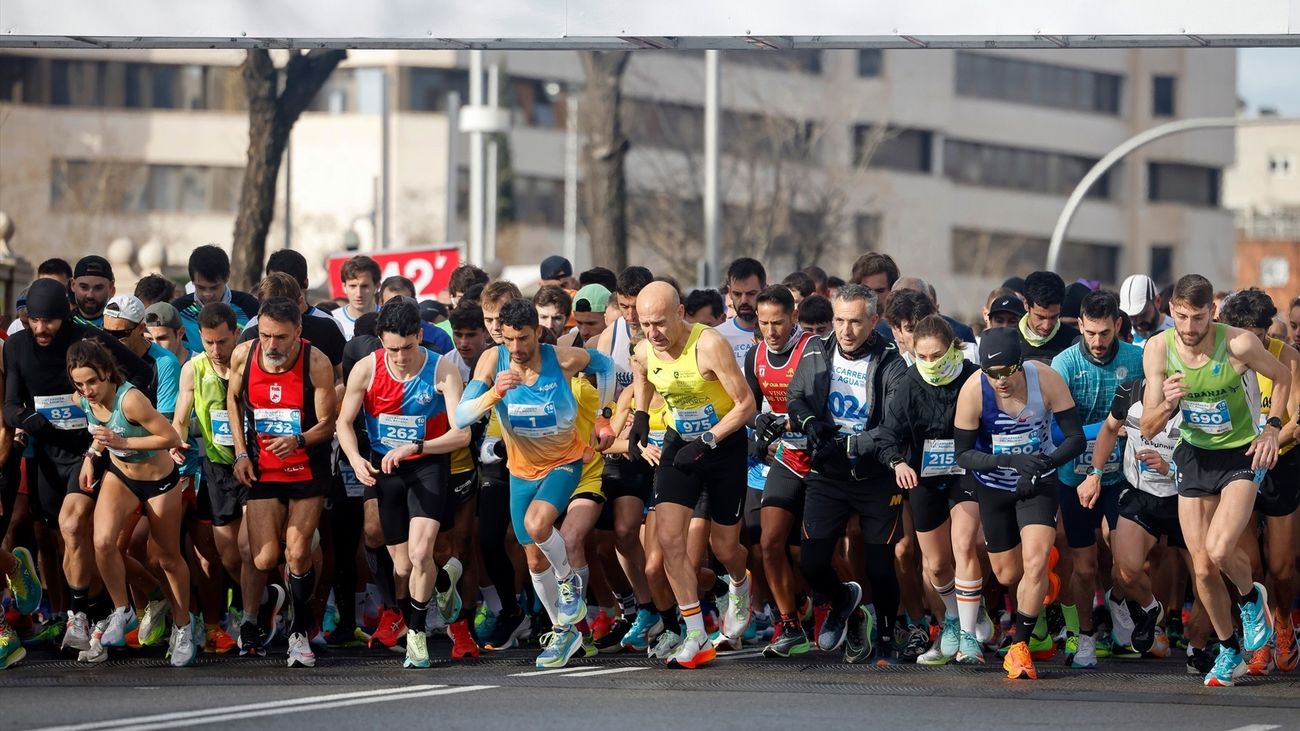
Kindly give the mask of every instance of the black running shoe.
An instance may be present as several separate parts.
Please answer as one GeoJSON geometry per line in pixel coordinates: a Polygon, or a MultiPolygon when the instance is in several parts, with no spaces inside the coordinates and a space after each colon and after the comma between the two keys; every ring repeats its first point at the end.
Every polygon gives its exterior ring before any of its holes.
{"type": "Polygon", "coordinates": [[[1214,667],[1215,663],[1215,659],[1210,653],[1205,650],[1194,648],[1189,646],[1186,664],[1186,669],[1188,674],[1199,675],[1207,675],[1214,667]]]}
{"type": "Polygon", "coordinates": [[[1133,615],[1134,625],[1131,642],[1133,649],[1141,653],[1146,653],[1150,650],[1155,640],[1156,629],[1163,616],[1163,607],[1158,601],[1156,607],[1149,612],[1135,606],[1130,607],[1130,611],[1133,615]]]}
{"type": "Polygon", "coordinates": [[[485,648],[492,651],[506,650],[511,649],[522,644],[521,640],[527,636],[531,627],[531,621],[521,610],[517,609],[512,613],[503,612],[497,616],[496,624],[491,635],[484,644],[485,648]]]}
{"type": "Polygon", "coordinates": [[[623,616],[619,616],[612,624],[608,632],[594,643],[599,652],[608,654],[621,652],[623,648],[621,641],[631,626],[630,622],[623,616]]]}

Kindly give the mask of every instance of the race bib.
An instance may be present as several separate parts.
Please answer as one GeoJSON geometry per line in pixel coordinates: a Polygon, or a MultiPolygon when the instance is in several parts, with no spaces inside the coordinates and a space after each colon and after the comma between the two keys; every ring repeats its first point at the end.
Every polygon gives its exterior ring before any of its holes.
{"type": "Polygon", "coordinates": [[[84,412],[71,393],[66,395],[34,396],[34,406],[37,412],[46,418],[54,428],[62,430],[75,430],[88,428],[88,421],[84,412]]]}
{"type": "Polygon", "coordinates": [[[364,497],[364,486],[356,475],[351,465],[344,460],[340,460],[339,467],[339,472],[345,492],[348,497],[364,497]]]}
{"type": "Polygon", "coordinates": [[[508,404],[507,410],[509,423],[512,431],[518,436],[530,438],[553,436],[559,433],[554,404],[549,402],[544,404],[508,404]]]}
{"type": "Polygon", "coordinates": [[[273,437],[292,436],[301,434],[301,411],[297,409],[254,409],[254,426],[257,433],[273,437]]]}
{"type": "Polygon", "coordinates": [[[808,450],[808,441],[807,436],[801,433],[789,432],[785,432],[781,438],[781,442],[784,447],[788,449],[799,450],[808,450]]]}
{"type": "MultiPolygon", "coordinates": [[[[1081,476],[1087,476],[1092,464],[1096,448],[1096,439],[1088,439],[1085,451],[1075,462],[1074,473],[1081,476]]],[[[1122,453],[1117,443],[1101,470],[1107,474],[1118,472],[1122,465],[1122,453]]]]}
{"type": "Polygon", "coordinates": [[[230,419],[228,410],[222,409],[211,409],[210,414],[213,436],[213,443],[219,446],[234,447],[234,441],[231,429],[230,419]]]}
{"type": "Polygon", "coordinates": [[[1020,434],[996,434],[991,437],[992,450],[994,455],[1011,454],[1033,454],[1038,452],[1036,441],[1032,432],[1028,432],[1020,434]]]}
{"type": "Polygon", "coordinates": [[[828,411],[837,425],[841,434],[850,435],[862,432],[871,412],[869,404],[860,404],[858,400],[854,395],[833,391],[828,395],[828,411]]]}
{"type": "Polygon", "coordinates": [[[692,440],[700,438],[703,434],[718,423],[718,419],[715,408],[711,403],[701,408],[693,409],[673,409],[676,432],[685,440],[692,440]]]}
{"type": "Polygon", "coordinates": [[[1223,434],[1232,431],[1232,422],[1227,401],[1223,400],[1213,403],[1182,400],[1182,411],[1183,421],[1190,427],[1208,434],[1223,434]]]}
{"type": "Polygon", "coordinates": [[[653,430],[648,433],[647,443],[662,449],[664,446],[666,434],[666,430],[653,430]]]}
{"type": "Polygon", "coordinates": [[[951,439],[926,439],[923,444],[921,477],[927,477],[965,474],[965,470],[956,464],[955,441],[951,439]]]}
{"type": "Polygon", "coordinates": [[[377,417],[378,426],[379,442],[390,449],[394,449],[400,446],[413,443],[417,439],[422,440],[425,434],[426,417],[422,415],[410,415],[382,414],[377,417]]]}

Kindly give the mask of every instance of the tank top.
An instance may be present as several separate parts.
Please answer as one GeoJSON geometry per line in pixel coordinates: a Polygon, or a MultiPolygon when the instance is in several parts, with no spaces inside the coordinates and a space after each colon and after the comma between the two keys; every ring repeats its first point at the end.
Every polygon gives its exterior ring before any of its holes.
{"type": "Polygon", "coordinates": [[[719,381],[706,379],[699,368],[696,351],[698,339],[708,326],[698,323],[693,325],[681,355],[676,360],[665,360],[658,355],[652,346],[648,347],[647,370],[648,379],[662,397],[670,411],[667,425],[685,440],[694,440],[717,424],[734,407],[734,402],[719,381]]]}
{"type": "Polygon", "coordinates": [[[1149,440],[1142,436],[1140,424],[1143,408],[1143,397],[1146,381],[1141,378],[1129,387],[1132,397],[1124,419],[1124,431],[1128,437],[1124,449],[1123,470],[1127,481],[1141,491],[1159,497],[1169,497],[1178,494],[1173,472],[1173,451],[1177,444],[1181,422],[1181,414],[1176,412],[1162,430],[1149,440]],[[1145,463],[1136,457],[1137,452],[1146,449],[1155,450],[1171,467],[1171,474],[1164,475],[1147,467],[1145,463]]]}
{"type": "MultiPolygon", "coordinates": [[[[400,380],[392,373],[385,351],[379,350],[372,354],[374,365],[371,380],[363,399],[363,408],[367,433],[372,451],[382,455],[405,444],[436,438],[448,431],[448,419],[444,397],[437,389],[436,373],[440,355],[420,347],[425,359],[422,368],[408,379],[400,380]]],[[[426,455],[417,453],[405,459],[418,459],[426,455]]]]}
{"type": "MultiPolygon", "coordinates": [[[[798,335],[798,340],[792,347],[785,365],[781,367],[772,366],[769,356],[769,350],[765,341],[756,345],[754,375],[764,399],[759,410],[783,415],[787,413],[787,397],[790,383],[809,342],[815,337],[807,331],[798,335]]],[[[787,431],[781,438],[775,458],[800,476],[811,470],[810,457],[807,452],[807,437],[801,433],[787,431]]]]}
{"type": "Polygon", "coordinates": [[[1181,439],[1198,448],[1216,450],[1237,448],[1252,442],[1256,435],[1256,425],[1246,394],[1245,380],[1232,366],[1227,351],[1226,325],[1217,322],[1211,334],[1215,341],[1211,356],[1206,363],[1193,369],[1182,362],[1177,353],[1176,330],[1165,330],[1167,357],[1166,376],[1179,372],[1184,373],[1183,384],[1187,390],[1180,403],[1182,418],[1181,439]]]}
{"type": "Polygon", "coordinates": [[[194,379],[194,411],[203,439],[205,454],[212,463],[227,465],[233,464],[234,444],[229,413],[227,409],[227,394],[228,380],[219,375],[207,354],[203,353],[191,359],[194,379]]]}
{"type": "MultiPolygon", "coordinates": [[[[1272,400],[1273,384],[1272,380],[1260,374],[1256,374],[1257,381],[1260,393],[1260,412],[1258,422],[1261,429],[1273,413],[1272,406],[1272,400]]],[[[1270,337],[1267,350],[1272,356],[1280,361],[1282,349],[1285,345],[1284,341],[1270,337]]],[[[1287,412],[1287,404],[1281,404],[1276,414],[1284,424],[1288,422],[1291,416],[1287,412]]],[[[1289,453],[1295,446],[1295,442],[1279,449],[1279,455],[1289,453]]],[[[1292,388],[1300,387],[1300,384],[1293,384],[1292,388]]]]}
{"type": "MultiPolygon", "coordinates": [[[[598,389],[580,373],[571,378],[571,389],[578,407],[575,423],[577,434],[582,435],[593,435],[596,413],[601,408],[598,389]]],[[[599,483],[605,464],[604,454],[593,451],[593,458],[583,464],[580,482],[584,484],[594,480],[599,483]]]]}
{"type": "Polygon", "coordinates": [[[614,362],[616,383],[615,401],[625,388],[632,386],[633,380],[630,347],[631,337],[630,328],[625,317],[620,317],[614,322],[609,355],[614,362]]]}
{"type": "Polygon", "coordinates": [[[712,328],[725,338],[730,345],[738,365],[743,369],[748,352],[756,345],[756,330],[746,329],[739,325],[738,318],[733,317],[722,324],[712,328]]]}
{"type": "Polygon", "coordinates": [[[265,449],[265,445],[276,438],[303,434],[317,424],[313,388],[309,371],[311,344],[302,339],[297,360],[284,373],[269,373],[260,364],[260,342],[254,343],[245,366],[245,381],[243,397],[250,455],[255,451],[259,482],[298,482],[309,481],[327,476],[314,474],[311,456],[306,448],[297,448],[286,458],[281,458],[265,449]]]}
{"type": "MultiPolygon", "coordinates": [[[[577,406],[569,382],[559,364],[554,346],[540,343],[541,368],[536,381],[530,385],[522,383],[507,392],[495,407],[507,444],[507,465],[512,475],[527,480],[541,479],[556,466],[581,460],[585,447],[585,440],[576,430],[577,406]]],[[[497,346],[497,374],[510,368],[509,354],[504,346],[497,346]]]]}
{"type": "MultiPolygon", "coordinates": [[[[123,438],[150,436],[151,432],[141,425],[133,423],[127,418],[122,409],[122,402],[127,392],[135,387],[129,383],[122,383],[116,390],[111,415],[107,421],[101,421],[95,414],[88,401],[83,397],[79,397],[81,409],[85,412],[89,427],[104,426],[123,438]]],[[[147,461],[155,455],[157,451],[140,451],[128,449],[117,449],[109,448],[109,452],[123,462],[136,463],[147,461]]]]}
{"type": "MultiPolygon", "coordinates": [[[[1008,454],[1041,454],[1050,443],[1049,427],[1051,415],[1043,400],[1037,370],[1039,363],[1027,360],[1024,365],[1027,391],[1025,408],[1016,416],[1009,415],[998,407],[995,391],[985,375],[981,371],[982,403],[979,434],[976,444],[977,450],[995,455],[1008,454]]],[[[979,483],[989,488],[1014,491],[1020,475],[1015,469],[1003,468],[991,471],[974,471],[974,476],[979,483]]]]}

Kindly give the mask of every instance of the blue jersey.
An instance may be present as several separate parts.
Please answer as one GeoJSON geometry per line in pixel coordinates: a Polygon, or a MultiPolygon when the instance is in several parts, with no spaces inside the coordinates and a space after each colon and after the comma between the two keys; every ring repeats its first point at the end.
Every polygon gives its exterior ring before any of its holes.
{"type": "MultiPolygon", "coordinates": [[[[508,466],[512,474],[522,479],[536,479],[558,464],[567,464],[581,458],[586,446],[586,436],[577,434],[575,427],[578,408],[567,377],[560,366],[555,347],[548,344],[539,344],[541,365],[537,380],[532,385],[521,383],[507,392],[495,406],[508,446],[508,466]]],[[[510,369],[509,353],[504,346],[497,346],[497,374],[510,369]]]]}
{"type": "MultiPolygon", "coordinates": [[[[1043,452],[1050,444],[1049,426],[1051,415],[1043,400],[1037,372],[1038,363],[1027,360],[1024,365],[1027,387],[1026,406],[1018,416],[1009,415],[998,408],[994,390],[984,374],[980,373],[982,392],[982,408],[976,450],[995,455],[1019,453],[1034,454],[1043,452]]],[[[1004,468],[986,472],[974,471],[973,475],[978,482],[989,488],[1014,491],[1020,475],[1015,469],[1004,468]]]]}
{"type": "MultiPolygon", "coordinates": [[[[1052,360],[1052,366],[1063,378],[1073,397],[1089,446],[1078,459],[1059,468],[1058,477],[1063,484],[1073,486],[1081,484],[1091,465],[1096,436],[1109,414],[1118,387],[1142,376],[1142,348],[1119,340],[1117,353],[1106,365],[1100,365],[1088,359],[1083,352],[1084,343],[1077,343],[1059,354],[1052,360]]],[[[1106,485],[1115,484],[1123,479],[1120,457],[1123,453],[1125,438],[1121,435],[1112,459],[1108,461],[1102,482],[1106,485]]]]}
{"type": "Polygon", "coordinates": [[[391,371],[384,351],[378,350],[371,356],[374,362],[373,374],[363,401],[365,424],[371,450],[381,455],[403,445],[435,438],[448,431],[448,417],[444,398],[437,388],[436,372],[440,356],[422,348],[426,360],[421,370],[409,379],[399,380],[391,371]]]}

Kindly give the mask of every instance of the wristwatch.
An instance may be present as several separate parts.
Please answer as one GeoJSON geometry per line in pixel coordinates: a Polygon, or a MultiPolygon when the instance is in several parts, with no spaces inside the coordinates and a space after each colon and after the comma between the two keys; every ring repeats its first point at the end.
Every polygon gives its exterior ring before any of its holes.
{"type": "Polygon", "coordinates": [[[1088,475],[1093,477],[1093,475],[1101,477],[1105,475],[1105,471],[1094,466],[1090,466],[1088,470],[1088,475]]]}
{"type": "Polygon", "coordinates": [[[299,448],[306,448],[306,440],[304,434],[295,434],[298,449],[299,448]]]}
{"type": "Polygon", "coordinates": [[[613,414],[613,410],[607,406],[600,410],[599,415],[601,418],[608,419],[612,418],[613,414]]]}
{"type": "Polygon", "coordinates": [[[1270,426],[1276,429],[1281,430],[1283,425],[1281,419],[1276,416],[1271,416],[1265,421],[1265,426],[1270,426]]]}
{"type": "Polygon", "coordinates": [[[712,431],[705,431],[700,438],[701,442],[711,449],[717,448],[717,437],[712,431]]]}
{"type": "Polygon", "coordinates": [[[417,448],[417,453],[423,451],[424,443],[424,439],[419,437],[412,439],[411,444],[417,448]]]}

